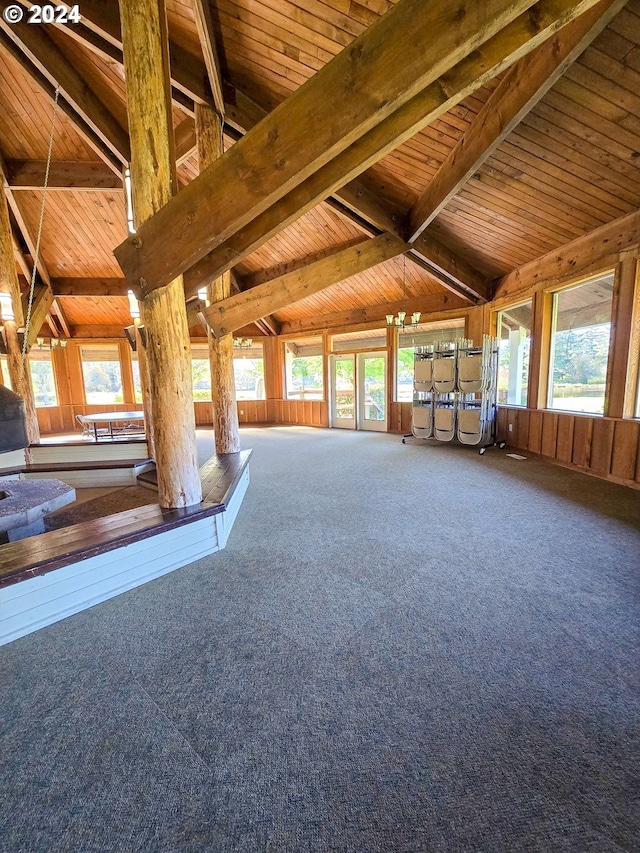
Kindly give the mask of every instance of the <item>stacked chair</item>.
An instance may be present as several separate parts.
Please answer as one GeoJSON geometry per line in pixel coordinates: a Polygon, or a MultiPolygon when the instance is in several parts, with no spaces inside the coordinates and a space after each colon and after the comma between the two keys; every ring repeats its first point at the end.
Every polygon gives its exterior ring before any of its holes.
{"type": "Polygon", "coordinates": [[[416,349],[414,365],[414,395],[412,417],[412,434],[403,437],[403,443],[408,437],[430,438],[446,442],[455,440],[466,445],[479,446],[479,453],[483,454],[489,445],[504,447],[505,443],[496,441],[498,346],[497,338],[484,335],[482,346],[475,346],[469,339],[459,339],[453,342],[441,342],[416,349]]]}

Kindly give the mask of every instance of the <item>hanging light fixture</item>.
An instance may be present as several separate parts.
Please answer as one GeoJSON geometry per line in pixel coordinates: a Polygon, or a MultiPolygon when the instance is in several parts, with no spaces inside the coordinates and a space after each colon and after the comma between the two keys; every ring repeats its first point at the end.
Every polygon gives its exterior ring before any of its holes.
{"type": "Polygon", "coordinates": [[[245,338],[239,337],[237,338],[233,338],[233,348],[251,348],[253,344],[253,338],[245,338]]]}
{"type": "MultiPolygon", "coordinates": [[[[421,316],[421,312],[417,311],[412,313],[410,322],[406,320],[408,313],[404,310],[400,310],[397,315],[389,314],[386,315],[386,322],[387,326],[391,327],[395,326],[402,330],[408,327],[414,327],[419,324],[421,316]]],[[[406,304],[407,293],[406,292],[406,257],[403,253],[403,303],[406,304]]]]}

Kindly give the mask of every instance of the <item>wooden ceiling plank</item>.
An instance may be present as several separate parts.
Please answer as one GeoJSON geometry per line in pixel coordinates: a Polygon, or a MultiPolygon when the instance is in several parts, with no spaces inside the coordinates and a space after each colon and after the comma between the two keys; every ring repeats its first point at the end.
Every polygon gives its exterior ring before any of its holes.
{"type": "MultiPolygon", "coordinates": [[[[290,97],[138,229],[135,244],[127,239],[115,252],[124,273],[144,292],[164,285],[272,205],[427,87],[531,6],[530,0],[483,0],[473,0],[463,19],[447,0],[433,0],[428,5],[419,0],[402,0],[290,97]],[[414,50],[406,43],[409,31],[414,50]],[[439,38],[432,38],[436,26],[439,38]]],[[[515,45],[505,47],[511,54],[515,45]]]]}
{"type": "Polygon", "coordinates": [[[407,225],[407,237],[410,243],[417,239],[449,201],[462,187],[553,85],[556,81],[598,35],[625,4],[627,0],[603,0],[511,67],[462,138],[451,152],[411,211],[407,225]]]}
{"type": "MultiPolygon", "coordinates": [[[[118,122],[109,107],[89,89],[84,80],[46,33],[46,27],[31,26],[25,22],[9,25],[0,17],[0,26],[4,32],[28,57],[35,66],[54,86],[59,85],[64,96],[94,132],[113,153],[125,164],[129,162],[130,152],[128,133],[118,122]]],[[[9,4],[4,0],[0,0],[0,14],[9,4]]]]}
{"type": "Polygon", "coordinates": [[[556,249],[514,270],[496,281],[495,298],[512,298],[525,296],[537,288],[541,282],[553,281],[566,276],[579,275],[579,269],[588,266],[605,255],[620,252],[637,246],[640,241],[640,210],[609,223],[563,246],[560,250],[556,249]]]}
{"type": "MultiPolygon", "coordinates": [[[[89,145],[102,161],[106,163],[116,175],[121,175],[122,165],[120,160],[91,129],[70,103],[66,101],[64,97],[59,97],[58,107],[72,122],[84,141],[89,145]]],[[[55,94],[55,88],[46,76],[38,70],[18,46],[0,29],[0,45],[15,59],[53,104],[55,94]]]]}
{"type": "MultiPolygon", "coordinates": [[[[178,263],[189,271],[185,274],[185,287],[188,296],[243,258],[340,187],[345,185],[399,143],[409,138],[430,121],[442,114],[485,80],[490,79],[526,52],[541,43],[551,31],[586,8],[569,0],[554,2],[539,0],[535,16],[523,15],[387,118],[258,216],[254,206],[251,221],[226,238],[218,231],[214,241],[219,244],[195,262],[183,257],[178,263]]],[[[115,252],[130,280],[137,284],[142,264],[148,267],[147,288],[152,289],[162,282],[156,256],[151,258],[153,245],[142,246],[140,252],[125,242],[115,252]]],[[[170,209],[159,211],[155,218],[158,230],[174,227],[170,209]]],[[[225,162],[231,167],[229,156],[237,148],[238,142],[216,165],[223,170],[225,162]]],[[[195,212],[187,198],[185,205],[192,216],[195,212]]],[[[211,191],[211,200],[216,199],[215,191],[211,191]]]]}
{"type": "MultiPolygon", "coordinates": [[[[104,189],[109,190],[122,188],[122,179],[113,172],[111,168],[100,162],[76,161],[51,161],[47,186],[60,190],[104,189]]],[[[46,160],[7,160],[6,165],[8,182],[12,190],[25,190],[43,187],[46,168],[46,160]]]]}
{"type": "MultiPolygon", "coordinates": [[[[170,41],[169,50],[171,63],[171,84],[181,92],[197,102],[213,105],[211,95],[206,86],[206,71],[202,62],[173,41],[170,41]]],[[[94,33],[106,40],[118,51],[117,62],[122,63],[122,44],[120,18],[118,3],[101,0],[83,0],[81,11],[83,24],[94,33]]],[[[87,41],[87,46],[92,47],[91,41],[87,41]]]]}
{"type": "Polygon", "coordinates": [[[468,302],[449,293],[443,292],[402,300],[397,300],[381,304],[349,309],[345,311],[317,314],[309,317],[283,321],[281,327],[281,334],[295,334],[357,326],[378,322],[385,325],[387,313],[395,315],[398,311],[404,310],[409,314],[419,310],[425,316],[441,311],[468,310],[468,302]]]}
{"type": "Polygon", "coordinates": [[[214,106],[221,119],[224,115],[225,105],[222,84],[222,79],[211,12],[209,5],[209,0],[192,0],[193,10],[209,82],[213,95],[214,106]]]}
{"type": "Polygon", "coordinates": [[[394,235],[387,233],[369,240],[366,244],[348,248],[339,253],[317,261],[305,267],[213,304],[203,311],[203,315],[213,335],[217,337],[234,331],[249,323],[273,313],[303,298],[404,252],[407,245],[394,235]]]}

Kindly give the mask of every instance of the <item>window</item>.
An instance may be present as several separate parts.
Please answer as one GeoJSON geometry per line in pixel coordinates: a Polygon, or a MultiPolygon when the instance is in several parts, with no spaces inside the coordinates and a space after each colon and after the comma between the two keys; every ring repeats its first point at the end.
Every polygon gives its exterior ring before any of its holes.
{"type": "Polygon", "coordinates": [[[8,366],[8,360],[6,356],[2,355],[0,358],[0,381],[6,388],[12,389],[8,366]]]}
{"type": "Polygon", "coordinates": [[[102,344],[104,345],[88,345],[80,347],[80,352],[85,391],[85,399],[88,404],[95,405],[122,403],[124,398],[123,392],[119,349],[117,345],[102,344]]]}
{"type": "Polygon", "coordinates": [[[441,341],[453,341],[464,336],[465,328],[463,319],[454,319],[446,321],[420,324],[410,329],[399,331],[398,344],[396,388],[396,401],[401,402],[411,402],[413,397],[414,356],[415,347],[431,345],[441,341]]]}
{"type": "Polygon", "coordinates": [[[253,341],[251,346],[234,348],[233,360],[236,400],[262,400],[266,398],[265,389],[263,343],[253,341]]]}
{"type": "Polygon", "coordinates": [[[134,389],[134,398],[136,403],[143,403],[143,398],[142,387],[140,375],[140,368],[137,353],[133,352],[131,356],[131,361],[134,389]]]}
{"type": "Polygon", "coordinates": [[[191,346],[191,361],[192,389],[194,401],[209,401],[212,399],[211,392],[211,376],[208,343],[198,343],[191,346]]]}
{"type": "Polygon", "coordinates": [[[498,403],[505,405],[527,406],[530,346],[532,322],[532,300],[499,312],[497,316],[497,330],[499,342],[498,403]]]}
{"type": "Polygon", "coordinates": [[[555,293],[553,299],[552,342],[550,369],[550,379],[549,408],[595,414],[603,414],[610,333],[614,277],[612,273],[555,293]]]}
{"type": "Polygon", "coordinates": [[[311,399],[320,400],[324,398],[322,338],[318,336],[285,343],[286,394],[288,399],[311,399]]]}
{"type": "Polygon", "coordinates": [[[57,397],[54,373],[51,358],[51,350],[34,348],[29,353],[29,364],[36,407],[57,406],[57,397]]]}

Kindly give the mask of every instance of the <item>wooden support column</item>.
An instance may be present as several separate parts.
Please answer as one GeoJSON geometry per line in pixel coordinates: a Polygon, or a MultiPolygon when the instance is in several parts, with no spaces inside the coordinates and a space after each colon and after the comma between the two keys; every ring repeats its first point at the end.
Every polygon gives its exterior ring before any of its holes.
{"type": "MultiPolygon", "coordinates": [[[[233,338],[231,333],[216,338],[208,328],[209,351],[215,443],[217,453],[232,453],[240,450],[240,444],[238,414],[235,396],[235,383],[233,363],[233,338]]],[[[224,153],[222,119],[212,108],[205,105],[195,104],[196,134],[200,172],[224,153]]],[[[220,277],[207,285],[207,301],[211,304],[228,298],[231,294],[231,276],[229,270],[220,277]]]]}
{"type": "Polygon", "coordinates": [[[0,179],[0,291],[10,294],[15,320],[3,320],[6,338],[9,376],[15,393],[23,397],[25,404],[27,423],[27,434],[30,444],[40,443],[40,435],[30,374],[27,362],[23,360],[17,330],[24,323],[19,285],[15,263],[8,207],[4,186],[4,182],[0,179]]]}
{"type": "MultiPolygon", "coordinates": [[[[191,382],[190,349],[182,280],[181,276],[146,296],[141,306],[145,333],[151,403],[151,421],[155,443],[159,502],[162,507],[182,507],[200,503],[202,496],[197,460],[194,413],[191,382]]],[[[131,171],[134,218],[137,223],[143,223],[169,202],[176,189],[168,61],[168,42],[165,10],[162,0],[120,0],[121,20],[131,148],[131,171]]]]}

